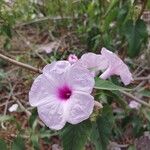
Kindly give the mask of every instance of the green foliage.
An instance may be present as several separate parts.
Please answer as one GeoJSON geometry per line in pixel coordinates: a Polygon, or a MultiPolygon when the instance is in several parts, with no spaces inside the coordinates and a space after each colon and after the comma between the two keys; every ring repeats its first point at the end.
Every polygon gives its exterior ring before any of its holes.
{"type": "Polygon", "coordinates": [[[83,150],[84,148],[84,146],[87,140],[90,135],[91,131],[91,124],[89,120],[85,120],[87,121],[84,121],[76,125],[74,125],[68,124],[64,129],[62,132],[61,136],[63,144],[63,146],[64,150],[83,150]]]}
{"type": "Polygon", "coordinates": [[[29,119],[29,125],[32,129],[35,128],[36,124],[37,114],[37,109],[33,109],[32,112],[32,114],[29,119]]]}
{"type": "Polygon", "coordinates": [[[94,86],[95,89],[106,90],[114,91],[117,90],[117,91],[121,90],[125,90],[129,91],[132,89],[129,89],[116,85],[110,81],[99,79],[101,78],[96,78],[95,83],[95,88],[94,86]]]}
{"type": "Polygon", "coordinates": [[[22,139],[19,135],[18,137],[14,139],[12,146],[12,150],[25,150],[25,144],[23,138],[22,139]]]}
{"type": "Polygon", "coordinates": [[[7,25],[2,25],[0,29],[0,34],[2,34],[8,36],[10,38],[12,38],[12,34],[10,25],[5,24],[7,25]]]}
{"type": "Polygon", "coordinates": [[[2,69],[0,69],[0,81],[4,79],[6,75],[2,69]]]}
{"type": "Polygon", "coordinates": [[[142,109],[142,111],[145,116],[150,123],[150,110],[148,109],[142,109]]]}
{"type": "Polygon", "coordinates": [[[120,92],[116,91],[113,91],[113,89],[109,94],[109,96],[111,96],[117,104],[120,104],[118,105],[124,109],[127,109],[127,105],[128,105],[126,100],[122,97],[120,92]]]}
{"type": "Polygon", "coordinates": [[[138,55],[143,42],[145,42],[145,39],[146,41],[148,35],[147,33],[146,26],[143,20],[138,20],[135,22],[131,21],[133,20],[128,20],[124,26],[123,28],[123,32],[125,36],[127,41],[128,41],[129,48],[128,49],[128,53],[130,57],[134,57],[138,55]]]}
{"type": "Polygon", "coordinates": [[[97,118],[96,123],[93,124],[92,135],[91,134],[91,139],[94,143],[96,148],[96,150],[106,150],[111,136],[111,132],[113,125],[114,121],[113,112],[112,114],[112,109],[110,107],[106,106],[107,107],[104,107],[101,115],[97,118]]]}
{"type": "Polygon", "coordinates": [[[0,115],[0,122],[4,122],[13,120],[15,119],[11,116],[5,115],[0,115]]]}
{"type": "MultiPolygon", "coordinates": [[[[51,24],[55,23],[56,29],[58,25],[59,26],[72,26],[76,27],[77,31],[82,39],[86,44],[89,51],[97,51],[103,46],[104,46],[113,50],[121,50],[128,51],[128,55],[131,57],[137,56],[142,48],[142,45],[146,42],[147,36],[146,31],[146,27],[145,23],[141,20],[137,19],[140,12],[137,10],[138,4],[135,0],[134,4],[131,0],[117,0],[107,1],[93,0],[89,1],[83,0],[79,1],[67,0],[55,0],[57,1],[50,0],[46,0],[38,2],[32,1],[21,0],[17,0],[11,5],[14,7],[8,7],[4,1],[2,0],[0,6],[2,11],[0,12],[2,23],[0,26],[0,32],[4,34],[11,39],[12,36],[13,26],[21,22],[24,22],[28,24],[29,21],[33,22],[41,16],[46,17],[51,17],[51,24]],[[77,17],[76,22],[72,19],[77,17]],[[61,17],[65,17],[68,19],[61,19],[61,17]],[[120,43],[118,45],[115,43],[120,43]],[[128,45],[125,43],[128,42],[128,45]]],[[[10,47],[8,38],[5,44],[4,48],[9,49],[10,47]]],[[[147,5],[149,9],[149,0],[147,5]]],[[[46,22],[44,20],[43,24],[46,22]]],[[[38,23],[42,21],[36,22],[38,23]]]]}
{"type": "Polygon", "coordinates": [[[3,150],[7,150],[7,146],[4,140],[0,139],[0,149],[3,150]]]}
{"type": "Polygon", "coordinates": [[[132,146],[129,146],[128,150],[136,150],[136,149],[135,145],[130,145],[132,146]]]}
{"type": "Polygon", "coordinates": [[[150,98],[150,91],[148,90],[144,90],[138,93],[143,96],[148,97],[150,98]]]}
{"type": "Polygon", "coordinates": [[[96,44],[95,46],[97,38],[100,33],[99,28],[95,26],[93,27],[91,27],[88,32],[87,41],[87,45],[89,50],[93,50],[94,51],[97,46],[96,44]]]}
{"type": "Polygon", "coordinates": [[[32,133],[30,137],[32,144],[35,150],[40,150],[39,139],[38,135],[36,133],[32,133]]]}

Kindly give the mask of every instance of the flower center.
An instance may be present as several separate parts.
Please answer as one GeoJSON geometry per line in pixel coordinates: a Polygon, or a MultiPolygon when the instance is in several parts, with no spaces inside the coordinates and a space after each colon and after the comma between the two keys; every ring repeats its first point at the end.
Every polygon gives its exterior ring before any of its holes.
{"type": "Polygon", "coordinates": [[[72,93],[71,89],[67,86],[64,86],[58,89],[58,96],[61,100],[65,100],[69,99],[72,94],[72,93]]]}

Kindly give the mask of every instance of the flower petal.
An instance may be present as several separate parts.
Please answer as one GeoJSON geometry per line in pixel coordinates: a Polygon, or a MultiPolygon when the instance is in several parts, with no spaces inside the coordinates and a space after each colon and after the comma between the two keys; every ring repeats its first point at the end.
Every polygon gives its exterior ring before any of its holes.
{"type": "Polygon", "coordinates": [[[64,74],[71,65],[68,61],[56,61],[58,62],[53,62],[50,64],[46,65],[43,69],[43,73],[49,80],[53,81],[53,84],[58,85],[61,83],[61,85],[63,80],[65,83],[64,78],[64,74]]]}
{"type": "Polygon", "coordinates": [[[58,99],[54,99],[52,100],[48,103],[40,106],[38,108],[38,113],[40,118],[46,125],[48,127],[51,129],[58,130],[63,128],[66,122],[64,112],[64,107],[63,103],[57,100],[58,99]]]}
{"type": "Polygon", "coordinates": [[[79,64],[75,64],[73,65],[72,65],[66,74],[67,81],[70,87],[72,87],[73,90],[82,91],[90,93],[92,92],[95,82],[93,76],[91,76],[91,74],[88,69],[87,69],[83,67],[78,65],[79,64]]]}
{"type": "Polygon", "coordinates": [[[104,59],[108,61],[108,67],[105,68],[107,68],[105,72],[100,76],[102,79],[106,79],[110,77],[112,75],[119,75],[121,78],[122,82],[126,85],[127,85],[133,80],[131,72],[129,70],[128,66],[115,54],[111,52],[105,48],[102,48],[102,49],[101,53],[104,59]]]}
{"type": "Polygon", "coordinates": [[[69,110],[68,108],[69,112],[68,116],[67,121],[68,122],[72,124],[76,124],[82,122],[84,120],[88,119],[92,112],[93,112],[94,102],[94,98],[89,94],[87,94],[83,92],[75,92],[71,98],[70,99],[70,103],[68,104],[69,110]]]}
{"type": "Polygon", "coordinates": [[[34,81],[32,85],[31,89],[29,93],[29,101],[31,106],[37,106],[47,102],[48,101],[53,97],[54,97],[55,93],[55,87],[52,82],[51,82],[42,74],[43,75],[39,75],[34,81]]]}
{"type": "Polygon", "coordinates": [[[100,55],[99,55],[92,53],[87,53],[83,55],[82,56],[80,59],[80,63],[83,64],[81,65],[87,68],[92,71],[93,70],[97,71],[98,69],[99,71],[99,68],[103,69],[104,67],[104,70],[107,66],[107,63],[104,58],[100,55]]]}

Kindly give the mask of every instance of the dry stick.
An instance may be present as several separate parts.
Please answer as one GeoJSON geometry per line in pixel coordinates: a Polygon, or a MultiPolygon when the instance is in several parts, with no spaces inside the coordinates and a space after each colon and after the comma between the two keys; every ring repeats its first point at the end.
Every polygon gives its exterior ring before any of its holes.
{"type": "Polygon", "coordinates": [[[150,80],[150,75],[146,76],[145,78],[145,76],[141,77],[135,77],[134,80],[150,80]]]}
{"type": "Polygon", "coordinates": [[[144,101],[143,101],[140,99],[125,91],[120,90],[120,92],[127,96],[128,96],[128,97],[133,99],[139,103],[148,107],[150,107],[150,104],[149,104],[144,101]]]}
{"type": "MultiPolygon", "coordinates": [[[[133,91],[138,91],[138,93],[140,89],[141,91],[141,89],[145,84],[147,81],[146,80],[142,80],[134,89],[133,87],[133,91]]],[[[144,86],[144,88],[145,88],[145,87],[144,86]]]]}
{"type": "MultiPolygon", "coordinates": [[[[21,26],[24,26],[32,24],[41,22],[49,20],[55,21],[60,20],[70,20],[73,18],[70,16],[63,16],[63,18],[60,16],[55,16],[53,17],[49,16],[47,17],[41,17],[40,19],[32,20],[28,22],[24,23],[20,23],[15,26],[14,28],[17,28],[21,26]]],[[[79,19],[79,17],[74,17],[75,20],[79,19]]]]}
{"type": "MultiPolygon", "coordinates": [[[[21,67],[27,69],[36,73],[42,73],[42,70],[36,68],[26,64],[19,62],[8,57],[2,54],[0,54],[0,58],[1,58],[9,62],[13,63],[13,64],[21,67]]],[[[120,92],[129,97],[142,104],[148,107],[150,107],[150,105],[147,103],[134,96],[131,94],[124,91],[119,90],[121,91],[120,92]]],[[[99,108],[101,108],[101,104],[99,102],[95,102],[95,106],[99,108]]]]}
{"type": "Polygon", "coordinates": [[[21,67],[27,69],[36,73],[42,73],[42,71],[41,70],[31,66],[27,64],[22,63],[8,57],[2,54],[0,54],[0,58],[2,58],[4,60],[13,64],[21,67]]]}

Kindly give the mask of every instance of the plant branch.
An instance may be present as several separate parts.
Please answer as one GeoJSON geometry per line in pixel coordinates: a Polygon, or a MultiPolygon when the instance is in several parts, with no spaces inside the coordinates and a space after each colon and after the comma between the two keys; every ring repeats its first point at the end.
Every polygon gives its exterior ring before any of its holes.
{"type": "Polygon", "coordinates": [[[134,80],[150,80],[150,75],[147,76],[137,77],[134,78],[134,80]]]}
{"type": "MultiPolygon", "coordinates": [[[[55,17],[47,16],[49,17],[44,17],[34,20],[32,20],[28,22],[23,23],[19,23],[14,27],[15,29],[21,26],[24,26],[32,24],[38,23],[49,20],[54,21],[55,21],[59,20],[57,21],[62,20],[70,20],[73,18],[70,16],[63,16],[63,18],[60,16],[53,16],[55,17]]],[[[72,19],[76,20],[80,18],[79,17],[75,17],[72,19]]]]}
{"type": "Polygon", "coordinates": [[[120,90],[120,92],[127,96],[128,97],[138,102],[139,103],[148,107],[150,107],[150,104],[149,104],[146,102],[136,97],[130,93],[129,93],[125,91],[120,90]]]}
{"type": "Polygon", "coordinates": [[[18,66],[23,68],[27,69],[36,73],[42,73],[42,71],[41,70],[31,66],[27,64],[25,64],[21,62],[19,62],[2,54],[0,54],[0,58],[6,61],[18,66]]]}

